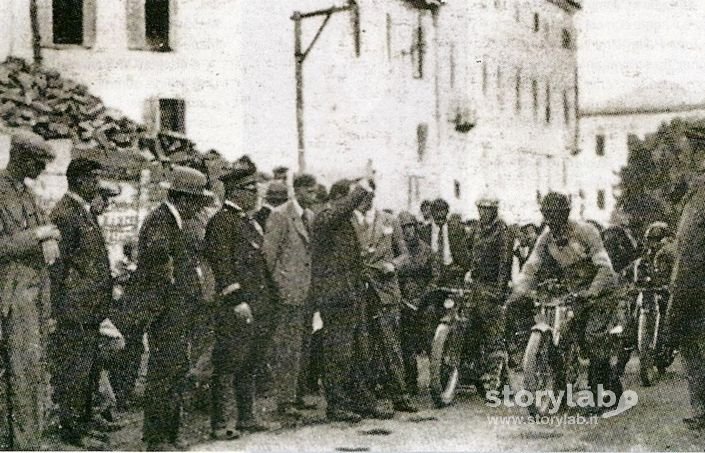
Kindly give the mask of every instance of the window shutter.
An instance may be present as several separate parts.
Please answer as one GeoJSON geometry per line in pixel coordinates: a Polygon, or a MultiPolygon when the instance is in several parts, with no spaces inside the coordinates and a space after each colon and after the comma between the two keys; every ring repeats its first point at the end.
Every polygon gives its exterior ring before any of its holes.
{"type": "Polygon", "coordinates": [[[53,47],[53,31],[52,8],[52,0],[37,0],[37,17],[39,25],[41,47],[53,47]]]}
{"type": "Polygon", "coordinates": [[[159,98],[149,98],[145,101],[144,120],[144,124],[147,129],[148,133],[156,133],[159,129],[160,119],[160,115],[159,98]]]}
{"type": "Polygon", "coordinates": [[[96,0],[83,0],[83,46],[89,48],[93,47],[95,45],[96,33],[96,0]]]}
{"type": "Polygon", "coordinates": [[[127,0],[127,24],[128,48],[134,50],[140,50],[145,49],[146,44],[145,31],[145,0],[127,0]]]}

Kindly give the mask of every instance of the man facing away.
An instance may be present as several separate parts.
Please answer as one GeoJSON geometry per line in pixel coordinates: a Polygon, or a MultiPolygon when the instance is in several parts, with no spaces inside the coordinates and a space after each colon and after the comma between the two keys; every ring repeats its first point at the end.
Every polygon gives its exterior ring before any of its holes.
{"type": "Polygon", "coordinates": [[[311,277],[311,227],[314,215],[310,208],[316,201],[316,181],[313,176],[304,174],[296,177],[293,182],[295,198],[273,210],[268,219],[263,246],[263,252],[282,302],[273,341],[274,357],[274,369],[273,378],[276,388],[278,414],[286,416],[299,417],[298,407],[304,407],[302,396],[297,394],[302,360],[302,352],[304,337],[310,329],[313,312],[309,292],[311,277]]]}

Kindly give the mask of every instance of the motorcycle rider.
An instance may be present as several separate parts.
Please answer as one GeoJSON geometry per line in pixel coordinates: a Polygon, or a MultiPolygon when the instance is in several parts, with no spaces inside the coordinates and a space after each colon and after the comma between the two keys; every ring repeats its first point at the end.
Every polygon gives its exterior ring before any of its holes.
{"type": "Polygon", "coordinates": [[[575,315],[575,325],[582,350],[589,356],[590,362],[588,381],[594,393],[598,390],[598,385],[602,384],[605,390],[612,390],[619,400],[622,390],[619,376],[613,372],[610,362],[610,349],[604,347],[604,340],[609,334],[618,304],[614,297],[610,297],[617,284],[617,277],[598,231],[595,227],[587,223],[569,219],[571,208],[570,200],[566,195],[551,191],[541,202],[541,212],[547,226],[538,239],[535,247],[520,275],[506,304],[508,308],[528,294],[538,284],[537,275],[542,266],[553,261],[559,268],[562,279],[573,292],[581,288],[576,294],[577,300],[574,307],[575,315]]]}
{"type": "Polygon", "coordinates": [[[479,213],[479,219],[470,239],[470,274],[468,280],[472,280],[478,290],[475,294],[472,313],[475,322],[472,331],[474,343],[483,342],[485,354],[483,358],[481,380],[485,391],[498,390],[502,380],[502,373],[507,362],[507,355],[504,337],[504,319],[502,307],[511,277],[513,239],[506,224],[499,216],[499,199],[494,195],[486,194],[476,202],[479,213]]]}

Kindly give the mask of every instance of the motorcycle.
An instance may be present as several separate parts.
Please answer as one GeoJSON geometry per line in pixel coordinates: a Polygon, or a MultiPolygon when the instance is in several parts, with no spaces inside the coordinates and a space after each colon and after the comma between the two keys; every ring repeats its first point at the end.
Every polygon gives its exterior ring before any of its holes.
{"type": "Polygon", "coordinates": [[[637,351],[639,355],[639,373],[642,386],[647,387],[653,385],[660,375],[674,362],[675,352],[672,348],[666,348],[661,341],[662,323],[661,305],[668,294],[667,288],[650,286],[647,281],[645,285],[635,287],[627,307],[628,317],[627,332],[622,350],[619,355],[617,367],[618,372],[622,374],[633,351],[637,351]]]}
{"type": "MultiPolygon", "coordinates": [[[[524,355],[523,367],[524,371],[523,389],[537,396],[541,392],[565,390],[569,385],[574,388],[578,388],[584,377],[584,371],[588,362],[586,355],[580,348],[577,330],[574,325],[575,315],[574,306],[579,299],[577,294],[570,292],[565,286],[552,278],[539,285],[534,296],[534,305],[537,310],[535,320],[524,355]]],[[[530,415],[549,415],[552,403],[549,398],[539,398],[528,407],[530,415]]],[[[603,346],[615,350],[622,344],[621,336],[624,329],[618,325],[609,331],[608,343],[603,346]]]]}
{"type": "MultiPolygon", "coordinates": [[[[496,297],[493,293],[484,290],[478,286],[473,285],[466,287],[436,287],[434,291],[442,303],[441,315],[432,341],[430,357],[430,392],[436,407],[445,407],[453,402],[458,391],[473,386],[484,395],[488,391],[497,389],[486,388],[482,381],[483,362],[489,355],[484,344],[473,336],[473,306],[482,298],[491,300],[496,297]]],[[[502,387],[508,380],[507,362],[505,358],[499,371],[500,380],[498,388],[502,387]]]]}

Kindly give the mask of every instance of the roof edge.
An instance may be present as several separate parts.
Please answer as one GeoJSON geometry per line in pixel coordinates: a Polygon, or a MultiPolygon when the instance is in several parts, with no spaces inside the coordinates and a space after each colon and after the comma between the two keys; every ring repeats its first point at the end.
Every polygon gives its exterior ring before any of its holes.
{"type": "Polygon", "coordinates": [[[581,119],[583,117],[602,116],[620,116],[625,115],[648,114],[677,113],[681,113],[699,110],[705,110],[705,103],[698,103],[696,104],[682,104],[670,106],[647,108],[625,108],[623,109],[617,108],[595,109],[581,110],[578,115],[581,119]]]}
{"type": "Polygon", "coordinates": [[[548,2],[554,4],[567,12],[572,13],[583,8],[579,0],[548,0],[548,2]]]}

